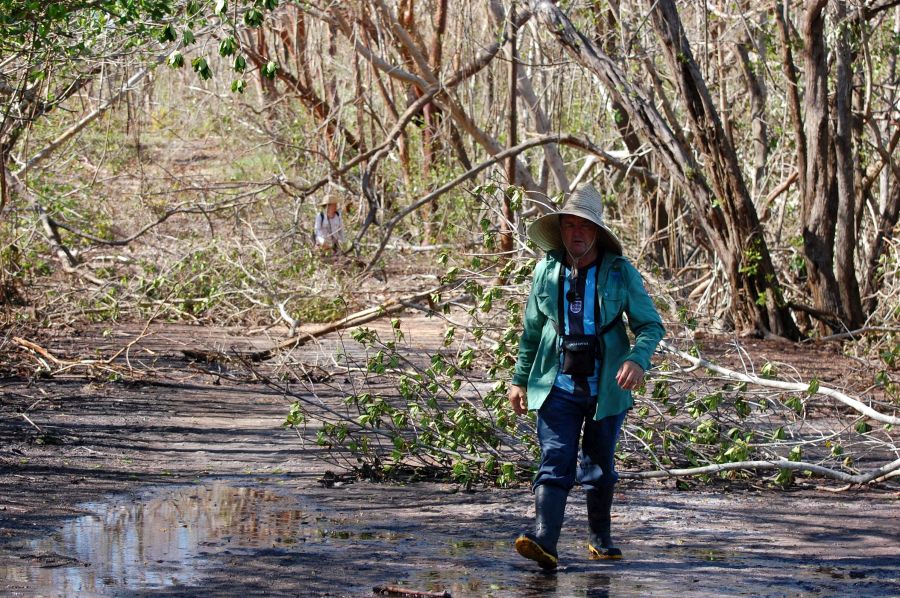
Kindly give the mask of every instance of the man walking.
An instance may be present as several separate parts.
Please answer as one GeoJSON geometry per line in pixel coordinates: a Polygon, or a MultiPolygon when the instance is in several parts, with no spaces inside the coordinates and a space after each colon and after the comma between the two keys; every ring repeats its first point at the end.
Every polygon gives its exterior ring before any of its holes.
{"type": "Polygon", "coordinates": [[[549,571],[558,567],[557,545],[569,492],[577,481],[585,490],[589,522],[588,553],[591,559],[614,559],[623,556],[611,539],[611,511],[614,487],[618,477],[614,467],[615,446],[627,411],[634,403],[630,392],[641,385],[652,355],[664,332],[661,319],[644,287],[639,273],[622,255],[622,244],[602,220],[602,198],[591,185],[578,187],[561,210],[539,218],[528,229],[529,238],[548,255],[535,267],[517,361],[508,398],[517,415],[536,410],[541,462],[532,485],[536,511],[535,532],[519,535],[515,544],[517,551],[549,571]],[[623,313],[636,340],[631,346],[622,317],[623,313]]]}

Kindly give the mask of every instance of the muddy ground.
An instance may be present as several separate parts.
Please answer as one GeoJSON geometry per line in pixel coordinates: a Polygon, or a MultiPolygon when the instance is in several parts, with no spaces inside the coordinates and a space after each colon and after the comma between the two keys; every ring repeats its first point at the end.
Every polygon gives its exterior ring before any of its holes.
{"type": "MultiPolygon", "coordinates": [[[[375,586],[463,596],[847,596],[900,596],[900,494],[897,483],[832,492],[809,486],[787,492],[746,486],[677,490],[673,482],[622,481],[618,489],[614,526],[626,559],[616,562],[596,562],[585,559],[585,510],[579,490],[573,491],[560,547],[562,568],[547,575],[514,554],[512,539],[530,526],[533,509],[527,488],[465,491],[454,485],[433,483],[385,484],[345,480],[331,475],[317,448],[281,426],[289,401],[267,386],[186,359],[182,348],[264,348],[266,337],[229,336],[229,331],[170,326],[155,327],[116,360],[134,366],[132,375],[104,382],[102,368],[59,370],[53,378],[33,379],[8,366],[0,388],[0,595],[18,596],[372,596],[375,586]]],[[[140,336],[141,328],[73,330],[42,342],[55,359],[75,359],[95,350],[108,356],[140,336]]],[[[324,359],[339,340],[331,338],[309,348],[308,360],[324,359]]],[[[409,339],[425,348],[438,341],[412,321],[409,339]]]]}

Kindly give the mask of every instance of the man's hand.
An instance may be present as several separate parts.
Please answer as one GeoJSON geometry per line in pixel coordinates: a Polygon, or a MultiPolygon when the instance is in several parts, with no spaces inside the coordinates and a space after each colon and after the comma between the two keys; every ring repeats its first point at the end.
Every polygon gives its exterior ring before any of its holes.
{"type": "Polygon", "coordinates": [[[526,389],[520,386],[512,385],[508,393],[508,398],[513,409],[516,414],[521,415],[527,413],[527,398],[526,389]]]}
{"type": "Polygon", "coordinates": [[[621,366],[616,376],[616,380],[619,386],[625,390],[633,390],[638,388],[643,382],[645,372],[641,366],[632,361],[627,360],[621,366]]]}

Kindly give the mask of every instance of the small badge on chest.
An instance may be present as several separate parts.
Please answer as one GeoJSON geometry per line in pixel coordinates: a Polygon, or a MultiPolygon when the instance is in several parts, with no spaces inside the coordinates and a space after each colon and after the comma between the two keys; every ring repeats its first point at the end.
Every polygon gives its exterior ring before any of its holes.
{"type": "Polygon", "coordinates": [[[583,307],[583,303],[581,298],[577,298],[569,303],[569,311],[573,314],[577,314],[581,313],[583,307]]]}

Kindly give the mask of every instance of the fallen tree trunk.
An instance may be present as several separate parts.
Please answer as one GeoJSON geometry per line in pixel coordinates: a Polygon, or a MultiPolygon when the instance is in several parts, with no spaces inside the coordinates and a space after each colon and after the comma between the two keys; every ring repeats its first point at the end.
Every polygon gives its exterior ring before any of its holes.
{"type": "Polygon", "coordinates": [[[428,298],[443,289],[448,285],[441,285],[429,290],[386,300],[377,305],[355,313],[335,322],[326,324],[314,330],[302,332],[267,349],[253,353],[244,357],[254,362],[270,359],[280,352],[302,346],[308,342],[335,331],[369,322],[403,310],[410,303],[424,298],[428,298]]]}
{"type": "Polygon", "coordinates": [[[823,386],[814,381],[807,383],[788,382],[737,372],[679,350],[663,340],[660,344],[660,348],[677,356],[691,363],[695,366],[702,367],[732,379],[758,385],[782,390],[827,396],[844,404],[861,414],[874,420],[891,425],[900,425],[900,417],[884,414],[853,398],[835,389],[823,386]]]}
{"type": "Polygon", "coordinates": [[[864,484],[894,476],[900,472],[900,458],[868,472],[857,474],[851,474],[807,462],[779,459],[781,460],[758,460],[713,464],[699,467],[635,472],[620,472],[620,477],[630,479],[648,479],[668,477],[684,477],[696,475],[719,473],[725,471],[752,469],[786,469],[796,471],[808,471],[832,479],[852,484],[864,484]]]}

